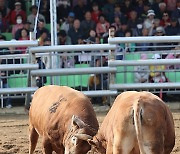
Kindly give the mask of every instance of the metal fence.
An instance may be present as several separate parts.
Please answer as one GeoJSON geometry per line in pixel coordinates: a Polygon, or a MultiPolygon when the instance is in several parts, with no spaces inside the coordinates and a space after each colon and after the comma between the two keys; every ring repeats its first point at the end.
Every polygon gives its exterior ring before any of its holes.
{"type": "MultiPolygon", "coordinates": [[[[0,65],[0,71],[6,71],[7,75],[10,70],[12,74],[5,77],[9,83],[9,88],[1,88],[0,90],[1,98],[6,97],[5,94],[10,94],[11,97],[24,97],[28,95],[26,102],[28,104],[32,93],[37,89],[36,81],[37,77],[46,77],[46,81],[44,85],[54,84],[57,85],[66,85],[82,91],[90,97],[114,96],[125,90],[148,90],[157,93],[162,92],[175,93],[180,93],[180,70],[179,72],[180,61],[179,57],[180,53],[179,45],[176,42],[180,40],[179,36],[175,37],[162,37],[157,39],[149,37],[151,40],[142,38],[127,38],[124,44],[124,38],[120,38],[120,42],[117,42],[117,37],[115,40],[117,44],[95,44],[77,45],[51,46],[32,47],[27,49],[27,54],[4,54],[0,56],[0,59],[4,59],[6,64],[0,65]],[[168,79],[168,82],[161,83],[151,83],[149,79],[146,83],[139,84],[136,80],[137,66],[145,66],[149,67],[154,65],[163,65],[165,69],[159,70],[154,69],[153,72],[165,73],[168,79]],[[133,51],[128,50],[130,47],[130,43],[136,42],[136,39],[140,42],[144,40],[152,42],[156,42],[156,44],[151,44],[145,46],[146,50],[141,51],[144,47],[137,43],[133,51]],[[36,64],[39,57],[45,65],[47,69],[36,69],[40,66],[36,64]],[[146,54],[148,60],[141,60],[142,54],[146,54]],[[160,59],[151,59],[155,54],[159,54],[160,59]],[[170,44],[162,44],[163,41],[170,42],[170,44]],[[10,58],[11,64],[7,64],[10,58]],[[161,42],[161,44],[157,44],[157,42],[161,42]],[[17,59],[20,63],[16,63],[17,59]]],[[[4,45],[0,43],[0,47],[7,47],[9,43],[9,46],[19,46],[16,40],[16,43],[8,42],[4,45]]],[[[113,38],[108,41],[114,43],[113,38]]],[[[153,70],[149,70],[145,73],[149,73],[153,70]]],[[[38,45],[33,42],[32,46],[38,45]]],[[[1,107],[3,107],[3,103],[1,103],[1,107]]]]}

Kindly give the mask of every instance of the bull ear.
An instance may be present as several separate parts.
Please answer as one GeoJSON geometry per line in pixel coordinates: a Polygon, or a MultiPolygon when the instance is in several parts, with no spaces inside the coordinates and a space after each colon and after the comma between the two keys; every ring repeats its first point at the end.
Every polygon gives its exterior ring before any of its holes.
{"type": "Polygon", "coordinates": [[[72,117],[72,126],[76,126],[80,128],[84,127],[85,125],[85,124],[81,119],[74,115],[72,117]]]}
{"type": "Polygon", "coordinates": [[[76,134],[75,137],[77,137],[79,139],[87,141],[88,140],[92,140],[94,138],[92,136],[85,134],[76,134]]]}

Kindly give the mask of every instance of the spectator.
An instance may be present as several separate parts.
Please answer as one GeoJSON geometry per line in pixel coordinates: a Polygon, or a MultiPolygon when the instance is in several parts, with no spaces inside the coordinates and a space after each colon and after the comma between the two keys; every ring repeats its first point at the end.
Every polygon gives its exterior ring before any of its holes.
{"type": "Polygon", "coordinates": [[[165,29],[166,35],[170,36],[175,35],[180,35],[180,26],[177,19],[176,18],[172,18],[170,24],[171,25],[168,25],[165,29]]]}
{"type": "MultiPolygon", "coordinates": [[[[29,36],[28,31],[24,28],[22,29],[21,30],[21,35],[19,39],[20,40],[29,40],[29,36]]],[[[18,47],[17,49],[21,51],[22,54],[25,54],[26,52],[27,47],[25,46],[23,47],[18,47]]]]}
{"type": "Polygon", "coordinates": [[[66,33],[64,30],[60,30],[60,32],[58,34],[58,45],[71,45],[72,43],[71,44],[71,39],[66,33]]]}
{"type": "Polygon", "coordinates": [[[131,0],[124,0],[123,7],[122,6],[122,11],[125,15],[126,18],[129,18],[129,13],[133,10],[133,6],[132,5],[131,0]]]}
{"type": "Polygon", "coordinates": [[[180,24],[180,0],[177,0],[176,4],[176,8],[172,13],[171,18],[175,18],[178,19],[179,26],[180,24]]]}
{"type": "MultiPolygon", "coordinates": [[[[152,45],[149,43],[138,43],[137,46],[138,46],[137,50],[140,51],[146,51],[151,50],[150,46],[152,45]]],[[[142,36],[147,37],[149,33],[149,30],[145,28],[143,28],[142,31],[142,36]]],[[[144,58],[145,58],[145,57],[144,56],[144,58]]]]}
{"type": "Polygon", "coordinates": [[[138,0],[136,5],[135,9],[137,13],[137,16],[140,17],[141,15],[142,13],[143,15],[144,9],[144,3],[146,3],[142,0],[138,0]]]}
{"type": "Polygon", "coordinates": [[[156,16],[158,19],[162,19],[164,12],[167,12],[166,7],[166,3],[162,2],[160,3],[159,4],[159,11],[156,15],[156,16]]]}
{"type": "Polygon", "coordinates": [[[176,8],[176,4],[177,0],[164,0],[164,2],[165,2],[167,7],[167,11],[171,14],[176,8]]]}
{"type": "Polygon", "coordinates": [[[160,26],[161,26],[165,28],[170,25],[170,20],[168,12],[165,12],[164,11],[163,16],[160,22],[160,26]]]}
{"type": "Polygon", "coordinates": [[[104,33],[106,35],[108,32],[110,26],[109,22],[107,22],[104,15],[100,15],[99,17],[99,21],[96,26],[96,32],[98,37],[103,37],[104,33]]]}
{"type": "Polygon", "coordinates": [[[73,57],[69,56],[68,56],[64,53],[65,54],[61,57],[60,62],[60,68],[74,68],[75,61],[73,57]]]}
{"type": "Polygon", "coordinates": [[[70,0],[60,0],[58,1],[57,2],[57,18],[62,20],[66,20],[64,19],[67,18],[70,11],[71,11],[71,7],[70,0]]]}
{"type": "Polygon", "coordinates": [[[9,14],[10,10],[7,6],[7,1],[5,0],[1,0],[0,3],[0,11],[2,14],[2,16],[5,20],[9,14]]]}
{"type": "Polygon", "coordinates": [[[37,32],[36,37],[39,38],[42,33],[42,32],[46,32],[48,36],[48,38],[50,34],[48,29],[46,28],[45,27],[45,21],[41,19],[40,18],[38,24],[37,28],[37,32]]]}
{"type": "MultiPolygon", "coordinates": [[[[120,21],[123,23],[125,23],[127,20],[124,14],[121,10],[121,7],[119,3],[116,3],[114,6],[114,18],[115,20],[115,17],[119,17],[120,21]]],[[[116,21],[112,21],[114,22],[116,21]]]]}
{"type": "Polygon", "coordinates": [[[45,41],[48,37],[48,32],[45,30],[41,30],[40,35],[39,39],[38,37],[39,41],[39,45],[41,46],[44,46],[45,45],[45,41]]]}
{"type": "Polygon", "coordinates": [[[137,25],[133,32],[133,36],[142,36],[143,25],[141,24],[137,24],[137,25]]]}
{"type": "Polygon", "coordinates": [[[137,29],[135,28],[137,28],[137,24],[141,23],[141,22],[137,17],[137,12],[133,10],[133,11],[130,12],[130,17],[127,23],[129,29],[131,29],[132,33],[133,36],[137,35],[135,34],[137,29]]]}
{"type": "MultiPolygon", "coordinates": [[[[103,78],[103,74],[92,74],[89,79],[89,86],[90,90],[96,90],[107,89],[107,87],[108,79],[106,75],[103,78]]],[[[106,101],[106,99],[102,97],[101,97],[93,97],[91,100],[93,104],[97,104],[101,105],[105,103],[102,103],[106,101]]],[[[95,67],[102,67],[105,63],[106,65],[106,62],[105,57],[102,57],[104,59],[101,59],[101,56],[100,58],[99,56],[95,61],[95,67]]]]}
{"type": "Polygon", "coordinates": [[[110,23],[111,23],[115,22],[113,21],[114,17],[114,2],[111,0],[107,0],[107,2],[104,6],[102,10],[102,13],[106,16],[106,20],[110,23]]]}
{"type": "MultiPolygon", "coordinates": [[[[168,82],[168,80],[166,76],[165,75],[165,71],[164,73],[165,67],[164,65],[155,65],[155,66],[153,65],[151,66],[150,67],[150,82],[156,83],[163,82],[168,82]]],[[[156,59],[161,59],[161,56],[158,54],[156,54],[152,56],[152,59],[158,60],[156,59]]]]}
{"type": "Polygon", "coordinates": [[[82,29],[80,27],[80,21],[77,19],[76,19],[73,24],[73,27],[70,28],[68,32],[68,34],[70,37],[73,45],[76,44],[78,44],[78,39],[82,39],[83,33],[82,29]]]}
{"type": "Polygon", "coordinates": [[[154,10],[155,14],[158,14],[160,11],[159,4],[163,1],[161,0],[154,0],[153,4],[152,5],[152,10],[154,10]]]}
{"type": "Polygon", "coordinates": [[[99,17],[102,13],[99,9],[99,7],[97,3],[95,1],[92,5],[92,13],[91,11],[92,20],[97,24],[98,23],[98,19],[99,17]]]}
{"type": "Polygon", "coordinates": [[[116,32],[115,35],[117,37],[124,37],[125,36],[125,32],[126,32],[128,28],[127,24],[123,23],[125,24],[122,24],[116,32]]]}
{"type": "Polygon", "coordinates": [[[148,11],[149,10],[151,9],[151,4],[149,2],[145,2],[143,8],[143,12],[138,16],[140,20],[144,21],[147,17],[148,11]]]}
{"type": "Polygon", "coordinates": [[[83,19],[84,21],[84,16],[83,16],[88,9],[87,10],[87,6],[84,1],[85,0],[78,0],[78,2],[76,6],[74,7],[73,11],[75,14],[75,16],[78,20],[79,18],[80,23],[83,19]]]}
{"type": "Polygon", "coordinates": [[[88,38],[89,33],[91,29],[95,29],[96,27],[96,26],[95,22],[91,19],[91,15],[90,11],[87,11],[85,14],[85,21],[84,19],[81,23],[81,26],[80,26],[83,32],[83,38],[86,39],[88,38]]]}
{"type": "Polygon", "coordinates": [[[69,12],[67,19],[65,19],[65,20],[62,24],[60,29],[62,30],[66,30],[65,31],[67,34],[68,32],[71,26],[72,27],[73,27],[74,17],[75,19],[75,14],[73,12],[69,12]]]}
{"type": "Polygon", "coordinates": [[[153,26],[155,13],[154,14],[154,10],[148,10],[147,19],[144,21],[143,26],[144,28],[149,29],[153,26]]]}
{"type": "Polygon", "coordinates": [[[17,15],[16,18],[16,23],[17,24],[13,25],[12,30],[12,35],[14,39],[15,37],[15,33],[18,31],[16,30],[22,29],[24,25],[23,25],[22,21],[23,23],[22,16],[21,15],[17,15]]]}
{"type": "Polygon", "coordinates": [[[48,0],[42,0],[40,4],[40,14],[44,16],[45,17],[45,21],[48,23],[50,23],[50,10],[49,12],[50,8],[50,1],[48,0]]]}
{"type": "Polygon", "coordinates": [[[152,25],[149,30],[149,36],[154,36],[156,33],[156,28],[160,26],[160,20],[158,19],[154,19],[154,21],[152,25]]]}
{"type": "MultiPolygon", "coordinates": [[[[149,82],[149,66],[136,66],[134,67],[135,75],[135,82],[138,83],[145,83],[149,82]]],[[[141,54],[141,60],[146,60],[147,59],[147,55],[145,54],[141,54]]]]}
{"type": "MultiPolygon", "coordinates": [[[[36,16],[37,14],[37,9],[38,9],[36,5],[32,5],[30,8],[31,13],[29,16],[28,14],[27,21],[31,23],[30,27],[32,31],[33,30],[34,30],[36,16]]],[[[41,20],[45,21],[43,22],[46,23],[45,18],[42,14],[38,14],[38,21],[41,20]]]]}
{"type": "MultiPolygon", "coordinates": [[[[124,44],[120,44],[120,45],[124,50],[126,52],[134,52],[136,48],[135,49],[136,45],[135,43],[126,43],[124,44]]],[[[132,35],[132,31],[131,30],[127,30],[125,33],[125,37],[131,37],[132,35]]]]}
{"type": "MultiPolygon", "coordinates": [[[[8,81],[7,83],[8,73],[10,72],[6,71],[0,71],[0,79],[1,85],[2,87],[0,88],[9,88],[8,81]]],[[[9,96],[5,99],[6,107],[7,108],[12,108],[12,104],[11,99],[9,96]]],[[[6,37],[4,35],[0,35],[0,41],[6,41],[6,37]]],[[[0,59],[0,64],[6,64],[6,59],[0,59]]],[[[2,49],[1,47],[1,50],[0,55],[7,54],[4,52],[2,52],[2,50],[6,50],[7,49],[2,49]]]]}
{"type": "Polygon", "coordinates": [[[15,5],[15,9],[9,12],[8,19],[9,17],[9,22],[12,24],[16,24],[16,19],[17,15],[21,15],[22,19],[22,23],[24,23],[26,20],[26,13],[23,9],[22,11],[21,4],[20,2],[17,2],[13,5],[15,5]]]}
{"type": "MultiPolygon", "coordinates": [[[[162,42],[164,43],[153,43],[153,46],[155,46],[153,49],[156,51],[160,51],[158,50],[164,51],[162,50],[166,50],[170,49],[166,46],[169,44],[162,42]]],[[[160,26],[161,27],[157,27],[156,30],[156,31],[155,35],[158,36],[165,36],[166,35],[165,32],[164,28],[160,26]]]]}
{"type": "Polygon", "coordinates": [[[121,22],[119,16],[115,16],[114,19],[114,23],[111,24],[111,25],[116,27],[116,31],[117,30],[121,28],[121,22]]]}
{"type": "Polygon", "coordinates": [[[2,13],[1,11],[0,13],[0,33],[8,32],[10,28],[9,25],[9,24],[5,18],[3,18],[2,13]]]}
{"type": "Polygon", "coordinates": [[[30,23],[28,21],[23,24],[23,28],[21,29],[18,29],[15,34],[15,39],[18,40],[20,39],[21,35],[21,30],[24,29],[28,30],[27,31],[28,36],[29,35],[30,29],[30,23]]]}
{"type": "MultiPolygon", "coordinates": [[[[43,86],[45,86],[43,85],[47,82],[47,78],[44,76],[37,76],[36,79],[36,84],[38,88],[39,86],[39,88],[43,86]]],[[[36,60],[37,63],[39,67],[39,69],[46,69],[44,62],[41,60],[41,57],[37,57],[36,60]]]]}
{"type": "Polygon", "coordinates": [[[8,0],[8,7],[10,10],[14,10],[15,8],[15,4],[16,2],[20,2],[21,4],[21,6],[22,10],[26,11],[26,7],[25,0],[8,0]]]}

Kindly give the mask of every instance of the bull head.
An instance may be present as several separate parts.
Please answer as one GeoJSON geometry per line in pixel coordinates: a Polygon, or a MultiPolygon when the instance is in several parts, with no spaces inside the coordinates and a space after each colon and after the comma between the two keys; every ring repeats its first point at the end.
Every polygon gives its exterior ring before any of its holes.
{"type": "Polygon", "coordinates": [[[81,119],[76,116],[73,115],[71,120],[70,131],[67,137],[67,140],[65,142],[65,154],[73,154],[71,153],[78,154],[83,154],[87,153],[88,150],[89,152],[90,146],[88,143],[89,142],[83,142],[86,141],[89,139],[93,139],[92,138],[90,135],[86,135],[85,127],[89,126],[88,125],[84,123],[81,119]]]}

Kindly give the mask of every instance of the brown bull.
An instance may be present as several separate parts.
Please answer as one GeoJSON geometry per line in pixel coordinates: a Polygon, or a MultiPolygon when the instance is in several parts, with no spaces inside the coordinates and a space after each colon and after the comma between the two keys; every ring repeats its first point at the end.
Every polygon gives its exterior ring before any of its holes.
{"type": "Polygon", "coordinates": [[[38,139],[39,135],[42,136],[43,153],[50,154],[54,151],[58,154],[84,154],[88,152],[91,147],[85,140],[90,137],[96,135],[98,128],[98,122],[94,111],[91,103],[85,95],[80,92],[68,87],[62,86],[57,86],[51,85],[49,86],[45,86],[37,90],[34,94],[30,109],[29,116],[30,143],[30,147],[29,154],[31,154],[34,152],[38,139]],[[80,135],[83,134],[83,140],[77,138],[76,135],[80,135]]]}
{"type": "Polygon", "coordinates": [[[141,92],[129,91],[121,94],[116,98],[114,103],[112,107],[105,118],[96,136],[93,137],[93,139],[88,139],[89,143],[92,145],[92,149],[97,152],[103,154],[149,154],[170,154],[175,144],[175,135],[174,124],[172,115],[170,111],[166,105],[160,98],[153,94],[149,92],[141,92]]]}

